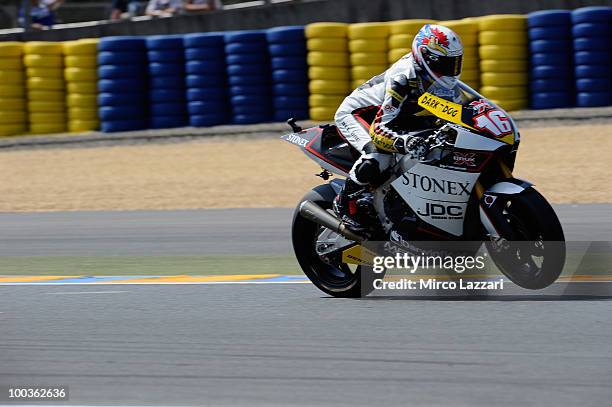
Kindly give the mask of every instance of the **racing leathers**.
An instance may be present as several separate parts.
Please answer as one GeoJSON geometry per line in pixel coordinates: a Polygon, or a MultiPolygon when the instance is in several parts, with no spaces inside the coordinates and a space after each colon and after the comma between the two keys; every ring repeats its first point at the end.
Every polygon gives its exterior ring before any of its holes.
{"type": "Polygon", "coordinates": [[[414,60],[412,54],[407,54],[385,72],[372,78],[354,91],[343,101],[335,116],[336,126],[351,145],[363,154],[354,164],[343,189],[335,201],[335,211],[348,222],[356,214],[358,206],[354,202],[369,185],[382,183],[387,177],[385,172],[390,166],[393,153],[406,154],[418,159],[426,153],[427,145],[423,137],[414,134],[421,130],[431,129],[437,120],[418,105],[418,99],[429,85],[421,78],[420,69],[414,60]]]}

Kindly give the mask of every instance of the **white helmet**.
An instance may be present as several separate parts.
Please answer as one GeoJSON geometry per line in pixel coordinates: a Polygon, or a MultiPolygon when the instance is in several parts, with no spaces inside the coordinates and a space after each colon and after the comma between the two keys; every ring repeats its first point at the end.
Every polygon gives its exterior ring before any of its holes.
{"type": "Polygon", "coordinates": [[[430,82],[436,82],[445,87],[450,88],[454,87],[460,75],[461,71],[463,55],[463,46],[457,34],[446,26],[426,24],[419,30],[414,39],[412,45],[412,52],[415,60],[422,72],[430,82]]]}

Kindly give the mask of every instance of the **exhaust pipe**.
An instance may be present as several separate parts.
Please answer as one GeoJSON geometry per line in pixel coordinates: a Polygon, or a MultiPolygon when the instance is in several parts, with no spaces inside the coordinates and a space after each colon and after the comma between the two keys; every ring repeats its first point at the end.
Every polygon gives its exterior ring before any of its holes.
{"type": "Polygon", "coordinates": [[[335,216],[331,214],[312,201],[307,200],[302,202],[299,208],[299,212],[302,216],[343,236],[349,239],[357,242],[361,242],[365,240],[365,238],[355,233],[349,229],[335,216]]]}

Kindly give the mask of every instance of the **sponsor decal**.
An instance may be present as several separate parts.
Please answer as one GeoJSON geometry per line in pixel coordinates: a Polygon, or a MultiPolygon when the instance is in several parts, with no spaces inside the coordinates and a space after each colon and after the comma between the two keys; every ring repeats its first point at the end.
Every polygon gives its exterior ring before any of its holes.
{"type": "Polygon", "coordinates": [[[469,167],[475,167],[477,166],[476,161],[476,153],[469,152],[465,153],[458,152],[454,152],[453,157],[453,161],[455,165],[469,167]]]}
{"type": "Polygon", "coordinates": [[[495,202],[497,198],[497,197],[492,195],[484,194],[483,196],[483,200],[486,206],[490,208],[492,207],[492,206],[495,202]]]}
{"type": "Polygon", "coordinates": [[[445,194],[457,196],[470,196],[469,182],[450,181],[448,180],[434,178],[426,175],[420,175],[409,171],[401,175],[403,179],[402,183],[405,185],[421,191],[445,194]]]}
{"type": "Polygon", "coordinates": [[[306,147],[308,140],[305,139],[295,134],[291,134],[287,136],[287,139],[288,141],[301,147],[306,147]]]}
{"type": "Polygon", "coordinates": [[[492,109],[494,108],[492,104],[487,100],[481,98],[481,99],[473,101],[468,105],[478,114],[482,114],[487,110],[492,109]]]}
{"type": "Polygon", "coordinates": [[[439,203],[426,202],[424,208],[420,208],[416,211],[419,215],[433,219],[463,219],[463,210],[462,206],[441,204],[439,203]]]}

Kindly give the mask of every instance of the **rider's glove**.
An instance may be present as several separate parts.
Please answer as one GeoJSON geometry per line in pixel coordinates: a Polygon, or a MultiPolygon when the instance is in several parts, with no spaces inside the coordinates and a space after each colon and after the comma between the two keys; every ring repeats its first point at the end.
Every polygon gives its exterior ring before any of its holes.
{"type": "Polygon", "coordinates": [[[399,153],[407,155],[411,158],[416,159],[420,159],[426,154],[427,150],[427,142],[423,138],[416,136],[404,136],[397,138],[394,144],[395,147],[399,153]]]}

